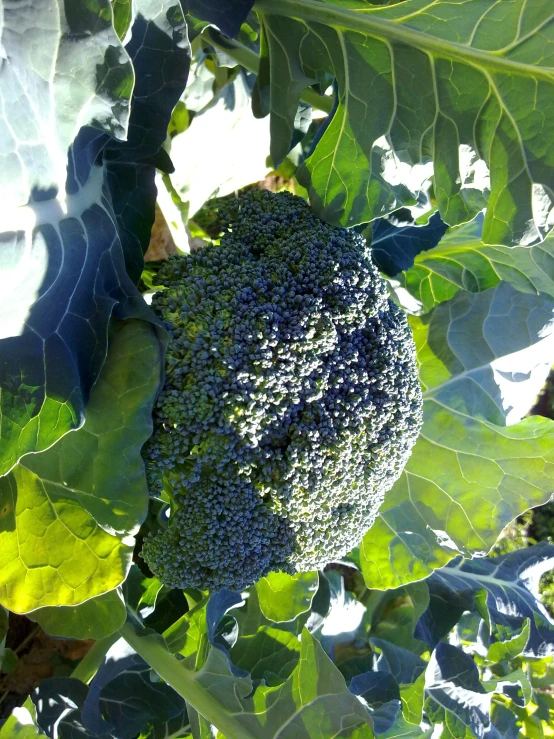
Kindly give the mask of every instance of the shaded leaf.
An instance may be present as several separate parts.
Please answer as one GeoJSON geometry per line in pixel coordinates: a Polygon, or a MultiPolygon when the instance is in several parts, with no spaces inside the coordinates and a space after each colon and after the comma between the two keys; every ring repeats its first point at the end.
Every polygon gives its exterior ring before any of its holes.
{"type": "Polygon", "coordinates": [[[254,3],[254,0],[233,0],[232,4],[224,0],[182,0],[182,4],[185,12],[191,14],[201,20],[207,21],[216,26],[227,35],[231,37],[236,36],[239,32],[241,24],[245,21],[254,3]]]}
{"type": "Polygon", "coordinates": [[[490,712],[492,695],[487,693],[479,680],[478,670],[472,658],[456,647],[446,643],[440,642],[432,656],[427,673],[425,710],[434,724],[444,723],[451,735],[463,737],[468,736],[467,729],[471,732],[469,736],[483,737],[490,724],[490,712]]]}
{"type": "MultiPolygon", "coordinates": [[[[52,739],[85,739],[90,736],[82,724],[81,711],[88,692],[88,687],[82,682],[73,678],[54,678],[43,680],[31,695],[36,711],[38,725],[46,735],[52,739]]],[[[104,734],[98,739],[109,739],[110,735],[104,734]]]]}
{"type": "Polygon", "coordinates": [[[395,724],[400,712],[400,704],[398,700],[391,700],[391,701],[370,712],[373,723],[373,729],[376,736],[379,736],[386,733],[395,724]]]}
{"type": "Polygon", "coordinates": [[[433,647],[446,635],[465,610],[476,611],[490,623],[493,632],[503,627],[515,634],[524,631],[525,624],[529,623],[529,636],[522,654],[530,656],[545,656],[554,654],[554,623],[538,599],[538,583],[542,574],[552,568],[554,560],[554,546],[542,541],[540,544],[497,557],[468,560],[459,559],[436,571],[427,579],[430,595],[430,606],[418,623],[416,635],[433,647]]]}
{"type": "Polygon", "coordinates": [[[414,683],[419,676],[423,673],[427,665],[425,661],[410,651],[384,640],[372,638],[369,643],[380,651],[375,666],[377,670],[384,671],[390,673],[399,685],[403,684],[414,683]]]}
{"type": "Polygon", "coordinates": [[[408,224],[410,225],[397,224],[390,219],[382,218],[375,221],[372,227],[371,249],[373,258],[381,272],[392,278],[403,270],[407,270],[413,265],[415,257],[422,252],[432,249],[440,242],[448,227],[442,220],[439,213],[434,213],[425,225],[408,224]]]}
{"type": "Polygon", "coordinates": [[[150,679],[150,666],[129,647],[121,638],[109,650],[104,661],[92,681],[82,707],[82,719],[87,731],[100,736],[103,732],[124,739],[133,739],[152,720],[163,725],[167,720],[181,717],[185,711],[185,701],[169,686],[162,681],[155,682],[150,679]]]}
{"type": "Polygon", "coordinates": [[[135,77],[128,132],[124,142],[113,142],[105,149],[104,156],[107,178],[128,273],[136,284],[144,267],[142,256],[148,247],[155,216],[156,188],[154,182],[155,168],[164,169],[157,157],[166,138],[169,121],[185,85],[190,64],[190,53],[186,25],[180,4],[175,0],[134,0],[135,14],[131,36],[125,48],[132,61],[135,77]]]}
{"type": "Polygon", "coordinates": [[[379,650],[380,654],[375,664],[375,669],[390,672],[398,685],[403,715],[406,720],[417,724],[421,723],[424,695],[424,689],[425,679],[424,672],[427,666],[426,662],[412,652],[397,645],[380,639],[370,639],[370,643],[379,650]]]}
{"type": "Polygon", "coordinates": [[[400,696],[398,683],[390,673],[377,670],[363,673],[352,678],[349,685],[350,691],[356,695],[362,697],[367,704],[372,708],[378,708],[387,704],[391,701],[398,701],[397,710],[400,708],[400,696]]]}

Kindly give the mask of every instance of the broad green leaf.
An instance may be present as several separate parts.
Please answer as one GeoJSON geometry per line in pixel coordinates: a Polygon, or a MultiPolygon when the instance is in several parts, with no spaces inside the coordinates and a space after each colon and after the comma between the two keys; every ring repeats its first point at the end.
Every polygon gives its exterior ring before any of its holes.
{"type": "Polygon", "coordinates": [[[300,573],[292,576],[281,572],[273,572],[258,581],[255,586],[257,591],[260,609],[264,616],[271,621],[278,622],[292,621],[300,614],[309,610],[314,596],[318,588],[318,576],[317,572],[300,573]]]}
{"type": "Polygon", "coordinates": [[[208,598],[207,597],[186,613],[167,629],[163,633],[167,647],[172,654],[178,653],[185,658],[191,658],[195,667],[199,668],[203,664],[208,648],[206,622],[206,609],[208,598]]]}
{"type": "Polygon", "coordinates": [[[510,425],[522,419],[529,411],[543,387],[554,360],[554,298],[536,294],[522,293],[503,281],[495,287],[477,294],[461,291],[451,300],[437,306],[430,314],[410,319],[416,345],[420,379],[425,401],[434,401],[437,405],[500,425],[510,425]]]}
{"type": "Polygon", "coordinates": [[[407,722],[418,725],[421,723],[422,717],[424,699],[425,675],[421,674],[413,683],[400,684],[400,694],[402,710],[402,715],[407,722]]]}
{"type": "Polygon", "coordinates": [[[450,299],[460,290],[479,292],[495,286],[501,281],[508,282],[521,292],[536,294],[542,292],[554,298],[554,238],[551,234],[540,244],[530,247],[515,247],[487,246],[481,241],[482,218],[478,218],[447,234],[433,250],[420,254],[416,257],[414,266],[398,277],[407,290],[421,303],[424,312],[431,310],[439,303],[450,299]]]}
{"type": "Polygon", "coordinates": [[[132,14],[131,0],[113,0],[113,6],[112,10],[113,14],[113,22],[114,28],[120,40],[123,40],[131,22],[132,14]]]}
{"type": "Polygon", "coordinates": [[[316,640],[304,629],[302,636],[299,665],[284,684],[276,687],[259,686],[251,698],[239,698],[240,684],[234,676],[231,683],[227,664],[221,652],[212,648],[206,664],[196,678],[200,684],[206,686],[213,685],[214,679],[219,681],[215,693],[225,709],[240,716],[240,721],[255,739],[270,739],[276,735],[285,739],[329,739],[338,735],[350,739],[369,739],[373,736],[365,710],[359,702],[347,689],[343,678],[316,640]],[[231,692],[233,683],[237,685],[236,693],[231,692]]]}
{"type": "MultiPolygon", "coordinates": [[[[0,275],[3,287],[0,297],[0,474],[5,474],[27,453],[45,450],[70,430],[83,426],[89,394],[106,357],[109,317],[154,319],[134,285],[140,273],[154,215],[155,196],[153,159],[164,142],[171,112],[185,84],[189,58],[185,24],[178,0],[135,0],[134,26],[124,49],[114,29],[111,3],[73,0],[70,5],[59,0],[32,0],[5,13],[0,31],[4,60],[0,74],[0,148],[3,157],[0,172],[0,275]],[[36,53],[36,34],[41,35],[40,54],[36,53]],[[31,16],[32,30],[26,30],[31,16]]],[[[126,4],[118,1],[117,14],[126,4]]]]}
{"type": "Polygon", "coordinates": [[[127,612],[122,598],[117,591],[113,590],[75,606],[62,606],[41,608],[27,614],[29,618],[39,624],[44,631],[51,636],[78,639],[91,639],[98,640],[114,634],[125,622],[127,612]]]}
{"type": "Polygon", "coordinates": [[[554,181],[554,117],[551,112],[554,89],[554,20],[549,0],[514,0],[492,4],[487,0],[412,0],[383,7],[355,1],[339,5],[311,0],[257,0],[255,6],[263,27],[270,68],[273,159],[279,160],[284,142],[291,140],[292,116],[304,87],[336,78],[338,85],[338,107],[317,146],[299,172],[299,180],[309,189],[311,202],[325,220],[350,226],[375,219],[405,204],[412,204],[422,183],[430,175],[433,161],[434,188],[442,219],[451,226],[469,221],[488,202],[483,235],[485,243],[530,244],[540,241],[549,229],[554,181]]]}
{"type": "Polygon", "coordinates": [[[39,454],[26,456],[8,475],[0,479],[1,510],[0,539],[0,599],[11,611],[24,612],[47,606],[74,606],[116,588],[124,579],[130,566],[135,534],[146,513],[148,494],[140,450],[151,432],[151,411],[160,381],[161,347],[154,325],[137,320],[114,323],[112,328],[109,354],[89,401],[86,422],[82,428],[64,437],[48,450],[39,454]]]}
{"type": "Polygon", "coordinates": [[[554,422],[535,416],[506,427],[506,420],[521,418],[539,391],[544,373],[553,359],[552,336],[552,301],[547,297],[520,293],[504,282],[478,295],[461,292],[422,318],[412,317],[424,394],[424,422],[422,431],[401,477],[386,496],[375,524],[362,541],[359,560],[368,587],[385,589],[425,577],[461,552],[466,556],[489,551],[502,527],[526,509],[548,501],[554,485],[554,422]]]}
{"type": "MultiPolygon", "coordinates": [[[[372,639],[384,640],[384,644],[389,642],[404,650],[409,650],[415,654],[419,654],[426,649],[425,645],[414,640],[413,635],[418,620],[428,607],[429,601],[428,589],[425,582],[414,582],[397,589],[384,591],[373,591],[366,601],[371,621],[371,635],[372,639]]],[[[398,658],[396,662],[402,662],[402,658],[398,658]]]]}

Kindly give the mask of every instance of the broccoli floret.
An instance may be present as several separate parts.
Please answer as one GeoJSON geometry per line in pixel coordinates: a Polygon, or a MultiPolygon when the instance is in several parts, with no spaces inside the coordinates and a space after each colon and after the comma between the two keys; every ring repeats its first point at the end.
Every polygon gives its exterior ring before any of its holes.
{"type": "Polygon", "coordinates": [[[363,238],[354,232],[320,222],[303,200],[290,194],[254,190],[226,207],[221,245],[208,246],[191,255],[171,257],[158,273],[157,282],[167,288],[155,294],[152,306],[169,331],[165,386],[155,408],[154,433],[145,451],[151,488],[168,492],[173,504],[168,528],[146,536],[142,554],[152,571],[168,586],[217,590],[223,587],[242,589],[271,571],[296,572],[314,570],[350,551],[372,525],[384,495],[401,473],[420,429],[422,400],[416,367],[414,342],[404,313],[390,300],[363,238]]]}

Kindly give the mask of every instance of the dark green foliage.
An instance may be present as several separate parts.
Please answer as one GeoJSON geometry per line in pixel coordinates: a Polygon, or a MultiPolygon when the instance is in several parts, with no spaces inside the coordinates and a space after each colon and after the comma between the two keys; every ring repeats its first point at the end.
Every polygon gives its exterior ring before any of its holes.
{"type": "Polygon", "coordinates": [[[155,574],[168,585],[216,590],[222,587],[242,588],[274,570],[290,572],[313,570],[349,551],[372,524],[384,495],[401,473],[421,425],[421,398],[412,337],[404,313],[389,299],[363,239],[354,232],[330,226],[317,219],[304,201],[287,193],[274,194],[256,189],[223,209],[224,234],[220,247],[210,246],[190,256],[173,257],[155,279],[166,288],[155,295],[152,306],[170,333],[165,386],[155,410],[155,431],[146,451],[152,491],[166,490],[172,499],[172,513],[167,530],[152,534],[144,541],[143,556],[155,574]]]}

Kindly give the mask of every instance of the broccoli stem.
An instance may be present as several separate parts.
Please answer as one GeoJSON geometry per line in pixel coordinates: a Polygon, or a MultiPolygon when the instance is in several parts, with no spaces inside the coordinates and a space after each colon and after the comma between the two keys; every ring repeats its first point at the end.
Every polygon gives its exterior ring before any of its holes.
{"type": "Polygon", "coordinates": [[[96,641],[71,674],[71,677],[77,679],[86,684],[92,679],[103,662],[107,652],[117,639],[117,633],[102,639],[96,641]]]}
{"type": "MultiPolygon", "coordinates": [[[[203,40],[228,55],[244,68],[253,73],[258,74],[259,70],[259,58],[256,53],[236,40],[225,37],[208,27],[199,35],[203,40]],[[225,43],[220,42],[224,39],[225,43]]],[[[332,97],[318,94],[316,90],[308,87],[302,92],[301,100],[316,109],[326,113],[330,113],[333,107],[333,101],[332,97]]]]}
{"type": "Polygon", "coordinates": [[[188,669],[175,657],[168,650],[160,636],[148,631],[135,622],[133,615],[129,615],[127,621],[118,632],[125,640],[150,666],[157,674],[181,696],[192,707],[229,739],[257,739],[234,716],[230,715],[214,697],[203,687],[196,680],[194,671],[188,669]]]}

